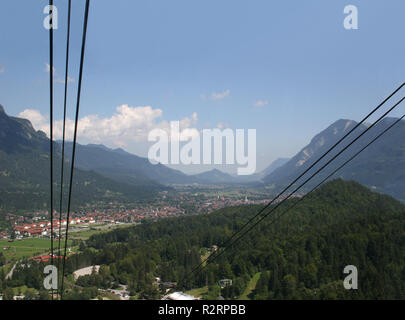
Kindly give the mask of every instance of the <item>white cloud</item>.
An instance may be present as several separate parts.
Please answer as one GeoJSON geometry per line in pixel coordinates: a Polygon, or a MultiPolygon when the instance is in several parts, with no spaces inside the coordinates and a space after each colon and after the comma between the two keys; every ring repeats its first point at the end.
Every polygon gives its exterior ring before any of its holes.
{"type": "Polygon", "coordinates": [[[22,112],[18,114],[18,117],[30,120],[33,126],[36,130],[41,130],[45,132],[46,131],[42,129],[47,125],[47,119],[37,110],[31,109],[27,109],[22,112]]]}
{"type": "Polygon", "coordinates": [[[229,128],[230,126],[228,123],[224,122],[218,122],[216,126],[217,128],[222,130],[223,129],[229,128]]]}
{"type": "Polygon", "coordinates": [[[228,89],[223,92],[219,93],[213,93],[212,92],[211,99],[216,100],[221,100],[229,96],[230,94],[230,90],[228,89]]]}
{"type": "MultiPolygon", "coordinates": [[[[55,67],[53,67],[54,81],[55,83],[59,83],[64,84],[65,82],[64,77],[62,78],[58,76],[57,72],[55,67]]],[[[45,67],[44,72],[49,73],[50,71],[50,64],[46,63],[45,62],[45,67]]],[[[68,83],[72,83],[75,82],[75,79],[68,77],[68,83]]]]}
{"type": "Polygon", "coordinates": [[[195,128],[186,128],[182,130],[180,134],[179,140],[183,142],[188,141],[191,139],[196,138],[197,138],[200,136],[200,132],[195,128]]]}
{"type": "Polygon", "coordinates": [[[221,100],[229,96],[230,96],[231,91],[229,89],[219,93],[215,92],[208,96],[204,94],[201,94],[200,97],[203,100],[208,100],[206,99],[215,100],[221,100]]]}
{"type": "Polygon", "coordinates": [[[270,103],[266,100],[259,100],[255,102],[254,105],[256,107],[262,107],[269,104],[270,103]]]}
{"type": "MultiPolygon", "coordinates": [[[[63,84],[65,83],[65,80],[60,78],[56,78],[55,81],[55,82],[63,84]]],[[[73,83],[76,81],[72,78],[68,77],[67,80],[68,83],[73,83]]]]}
{"type": "MultiPolygon", "coordinates": [[[[124,104],[116,108],[116,112],[110,117],[106,117],[102,118],[97,115],[91,115],[85,116],[79,119],[78,129],[78,139],[94,143],[101,143],[112,146],[124,147],[136,142],[147,142],[148,135],[151,130],[158,128],[170,133],[170,122],[161,119],[163,112],[161,109],[154,109],[150,106],[140,106],[134,107],[124,104]]],[[[37,110],[30,109],[26,109],[17,116],[19,117],[29,119],[36,130],[43,130],[49,137],[49,120],[37,110]]],[[[179,121],[181,131],[187,129],[186,133],[195,132],[195,126],[198,120],[198,113],[193,113],[191,117],[186,117],[179,121]]],[[[56,120],[54,123],[54,139],[61,139],[63,136],[63,120],[56,120]]],[[[68,118],[66,121],[66,140],[72,140],[74,131],[74,121],[68,118]]]]}
{"type": "MultiPolygon", "coordinates": [[[[50,64],[49,63],[45,63],[45,67],[44,71],[48,73],[50,72],[50,64]]],[[[53,72],[56,73],[56,70],[54,66],[53,68],[53,72]]]]}

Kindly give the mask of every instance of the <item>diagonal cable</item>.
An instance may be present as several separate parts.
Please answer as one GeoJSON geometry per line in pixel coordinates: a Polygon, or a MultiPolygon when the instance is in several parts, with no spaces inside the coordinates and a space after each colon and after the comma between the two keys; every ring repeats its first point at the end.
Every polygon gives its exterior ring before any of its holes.
{"type": "MultiPolygon", "coordinates": [[[[379,134],[366,145],[336,169],[319,183],[291,206],[284,211],[273,219],[269,224],[269,226],[271,225],[295,207],[302,201],[310,194],[318,188],[330,178],[344,167],[361,153],[390,130],[405,117],[405,114],[404,114],[388,127],[383,131],[379,134]]],[[[270,212],[264,216],[252,226],[245,232],[247,233],[268,216],[270,212]]],[[[241,235],[237,240],[236,239],[232,245],[242,238],[245,235],[241,235]]],[[[222,253],[218,254],[219,257],[222,253]]]]}
{"type": "MultiPolygon", "coordinates": [[[[272,212],[282,205],[282,203],[289,199],[292,195],[308,182],[312,179],[321,171],[333,161],[341,154],[346,150],[379,122],[389,113],[399,105],[405,98],[404,96],[403,98],[387,111],[378,119],[370,126],[359,135],[347,145],[313,174],[292,192],[284,199],[280,202],[261,218],[259,221],[261,221],[272,212]]],[[[221,253],[214,253],[209,256],[204,260],[187,275],[179,282],[182,283],[190,277],[194,273],[198,271],[205,263],[209,263],[216,259],[220,256],[231,246],[237,241],[250,231],[252,228],[251,226],[250,228],[229,245],[224,248],[221,253]]],[[[267,205],[259,211],[259,214],[256,214],[253,218],[249,219],[249,222],[253,221],[256,218],[266,209],[267,209],[269,205],[267,205]]],[[[236,237],[235,236],[248,224],[244,224],[242,228],[231,237],[231,239],[236,237]]],[[[257,224],[255,222],[254,226],[257,224]]]]}
{"type": "Polygon", "coordinates": [[[362,124],[372,115],[379,109],[400,90],[405,86],[405,82],[404,82],[386,98],[366,116],[355,126],[349,131],[340,139],[332,146],[320,157],[313,163],[302,173],[293,181],[286,187],[274,198],[266,205],[254,216],[250,219],[236,232],[227,240],[221,246],[225,246],[239,233],[246,227],[263,212],[268,208],[282,195],[301,178],[323,159],[344,140],[362,124]]]}
{"type": "Polygon", "coordinates": [[[325,178],[323,180],[307,193],[291,206],[286,210],[284,211],[273,220],[270,224],[274,223],[277,219],[281,218],[281,216],[287,213],[302,201],[310,194],[318,188],[335,174],[339,171],[355,158],[372,144],[380,138],[386,133],[390,130],[405,117],[405,114],[404,114],[378,135],[373,139],[366,145],[346,161],[325,178]]]}

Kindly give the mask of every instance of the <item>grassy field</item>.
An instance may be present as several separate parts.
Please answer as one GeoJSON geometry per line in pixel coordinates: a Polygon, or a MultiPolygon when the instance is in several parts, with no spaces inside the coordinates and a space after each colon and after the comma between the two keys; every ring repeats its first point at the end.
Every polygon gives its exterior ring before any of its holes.
{"type": "Polygon", "coordinates": [[[193,289],[184,293],[191,295],[195,297],[201,297],[206,294],[208,293],[208,288],[207,286],[203,286],[205,287],[193,289]]]}
{"type": "Polygon", "coordinates": [[[249,296],[253,291],[256,287],[256,285],[260,277],[261,273],[259,272],[253,276],[244,292],[239,298],[238,300],[250,300],[249,296]]]}
{"type": "Polygon", "coordinates": [[[90,228],[87,229],[82,231],[73,231],[69,234],[69,239],[85,240],[89,239],[92,235],[110,231],[116,229],[120,228],[124,228],[135,225],[133,224],[122,224],[118,225],[107,225],[109,226],[103,225],[95,225],[90,228]]]}
{"type": "Polygon", "coordinates": [[[209,251],[203,252],[203,255],[201,257],[201,261],[203,262],[203,266],[202,264],[203,268],[206,264],[206,259],[210,256],[211,252],[209,251]]]}
{"type": "Polygon", "coordinates": [[[83,231],[72,232],[69,234],[69,238],[74,239],[81,240],[85,240],[89,239],[92,235],[103,232],[99,230],[87,230],[83,231]]]}
{"type": "Polygon", "coordinates": [[[99,295],[104,298],[107,298],[107,300],[119,300],[121,299],[117,296],[113,294],[106,292],[99,292],[99,295]]]}
{"type": "MultiPolygon", "coordinates": [[[[30,238],[22,240],[16,240],[13,242],[9,242],[5,239],[0,239],[0,250],[5,256],[7,260],[18,260],[22,258],[27,258],[46,253],[50,251],[50,239],[30,238]],[[4,250],[5,247],[11,247],[7,250],[4,250]]],[[[54,249],[59,244],[55,240],[54,245],[54,249]]],[[[67,245],[71,246],[72,242],[69,240],[67,245]]]]}

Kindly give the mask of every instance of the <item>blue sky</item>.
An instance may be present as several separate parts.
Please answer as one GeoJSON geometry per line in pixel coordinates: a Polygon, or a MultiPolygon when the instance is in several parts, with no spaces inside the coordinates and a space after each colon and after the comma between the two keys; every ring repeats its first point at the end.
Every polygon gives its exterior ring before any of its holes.
{"type": "MultiPolygon", "coordinates": [[[[296,1],[182,0],[118,1],[93,0],[91,4],[80,116],[102,121],[107,126],[118,113],[117,107],[124,105],[131,107],[150,106],[150,109],[138,109],[133,116],[146,116],[150,126],[164,126],[166,121],[181,120],[198,129],[228,126],[233,129],[257,129],[257,169],[262,169],[278,157],[292,156],[310,141],[313,136],[340,118],[359,120],[391,91],[405,80],[405,44],[403,40],[405,28],[405,2],[401,0],[378,1],[366,0],[327,1],[321,0],[296,1]],[[344,8],[348,4],[356,5],[359,12],[359,30],[347,30],[343,28],[344,8]]],[[[46,65],[48,61],[48,32],[43,28],[44,6],[49,2],[41,0],[2,0],[0,6],[0,102],[10,115],[29,114],[23,110],[35,110],[46,119],[49,112],[49,87],[46,65]]],[[[75,81],[69,84],[69,118],[73,118],[84,5],[84,0],[73,0],[71,77],[75,81]]],[[[56,78],[60,80],[64,75],[66,19],[66,1],[55,0],[59,15],[59,29],[55,31],[55,58],[56,78]]],[[[127,150],[143,156],[147,155],[147,144],[141,139],[128,141],[118,129],[119,142],[113,136],[104,142],[111,147],[122,146],[127,150]]],[[[56,121],[62,118],[63,84],[56,82],[55,87],[56,121]]],[[[80,142],[100,142],[92,135],[79,136],[80,142]]],[[[179,167],[186,172],[208,170],[201,167],[179,167]]],[[[399,109],[394,116],[401,114],[399,109]]]]}

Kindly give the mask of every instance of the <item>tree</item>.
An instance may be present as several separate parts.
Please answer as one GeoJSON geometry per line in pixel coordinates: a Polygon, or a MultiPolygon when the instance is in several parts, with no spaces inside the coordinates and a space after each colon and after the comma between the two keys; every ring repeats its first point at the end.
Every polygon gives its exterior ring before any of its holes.
{"type": "Polygon", "coordinates": [[[0,253],[0,266],[2,266],[6,264],[6,259],[4,255],[2,254],[4,253],[0,253]]]}
{"type": "Polygon", "coordinates": [[[4,290],[3,299],[6,300],[13,300],[14,298],[14,292],[12,288],[8,287],[4,290]]]}
{"type": "Polygon", "coordinates": [[[222,278],[232,278],[233,276],[232,270],[230,265],[228,261],[225,262],[220,264],[219,271],[219,276],[222,278]]]}
{"type": "Polygon", "coordinates": [[[262,300],[264,300],[268,298],[269,293],[268,291],[270,279],[270,272],[268,271],[264,271],[266,272],[262,272],[258,281],[256,285],[255,292],[255,299],[262,300]]]}
{"type": "Polygon", "coordinates": [[[24,300],[35,300],[37,299],[37,295],[35,291],[35,290],[29,288],[29,289],[26,290],[24,300]]]}
{"type": "Polygon", "coordinates": [[[282,290],[284,298],[288,299],[292,299],[295,292],[296,286],[296,280],[294,276],[290,274],[286,274],[288,275],[284,276],[282,284],[282,290]]]}
{"type": "Polygon", "coordinates": [[[210,300],[216,300],[221,293],[221,290],[219,286],[217,285],[213,285],[208,287],[208,292],[205,298],[205,299],[210,300]]]}
{"type": "Polygon", "coordinates": [[[50,297],[49,296],[48,292],[43,288],[42,287],[39,291],[39,300],[49,300],[50,297]]]}

